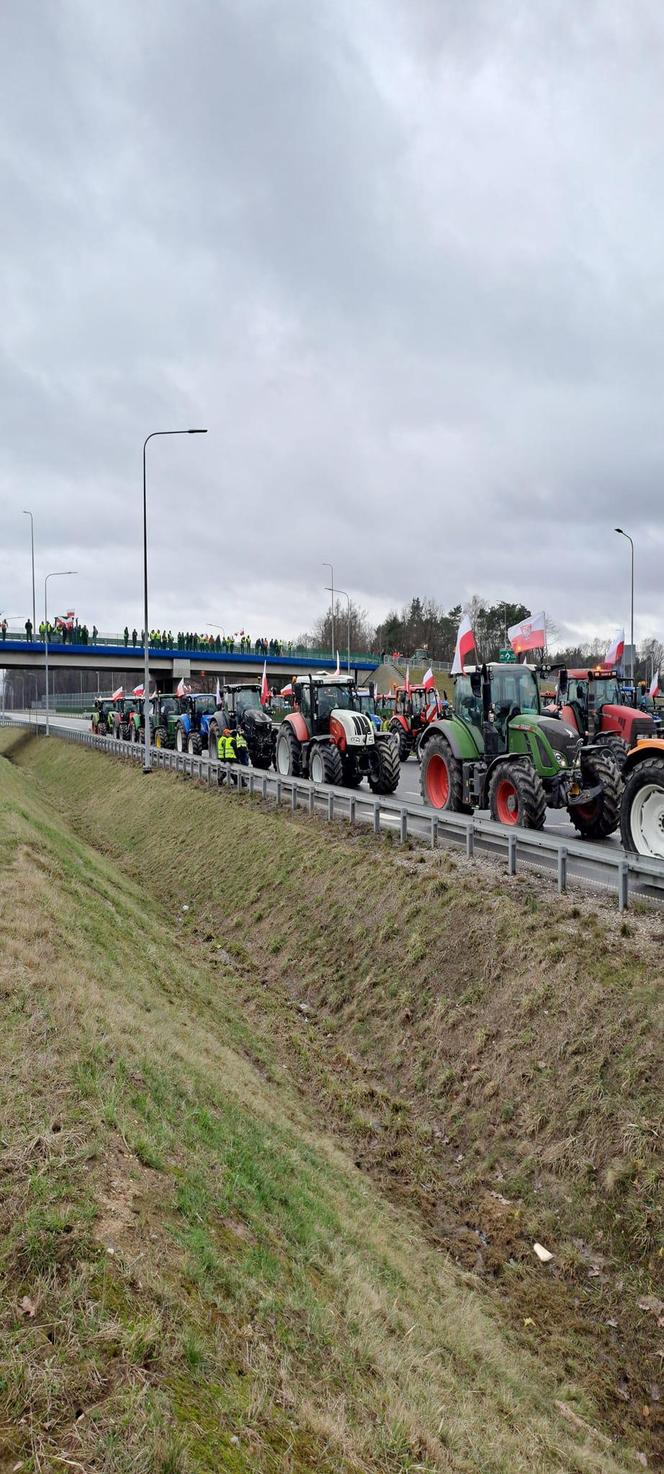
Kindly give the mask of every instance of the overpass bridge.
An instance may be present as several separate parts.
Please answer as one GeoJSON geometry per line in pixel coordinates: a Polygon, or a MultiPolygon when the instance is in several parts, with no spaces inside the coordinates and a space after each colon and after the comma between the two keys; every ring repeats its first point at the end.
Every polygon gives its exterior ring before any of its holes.
{"type": "MultiPolygon", "coordinates": [[[[334,671],[337,663],[324,653],[302,651],[270,655],[248,651],[220,651],[207,647],[186,650],[151,646],[149,650],[150,675],[160,690],[169,691],[180,679],[217,678],[229,681],[260,680],[265,662],[269,681],[285,683],[295,673],[312,673],[317,670],[334,671]]],[[[50,670],[135,672],[137,680],[142,679],[144,668],[144,649],[142,644],[125,645],[123,639],[101,638],[91,645],[58,640],[48,641],[48,662],[50,670]]],[[[6,638],[0,641],[0,668],[28,671],[43,670],[45,658],[45,642],[41,640],[28,641],[8,632],[6,638]]],[[[351,669],[361,683],[380,663],[380,658],[367,654],[356,655],[351,652],[351,669]]]]}

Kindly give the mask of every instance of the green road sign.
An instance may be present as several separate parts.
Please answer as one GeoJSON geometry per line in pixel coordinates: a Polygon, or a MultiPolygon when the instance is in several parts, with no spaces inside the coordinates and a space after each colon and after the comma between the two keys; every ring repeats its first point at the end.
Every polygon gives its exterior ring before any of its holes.
{"type": "Polygon", "coordinates": [[[511,647],[507,649],[501,649],[499,652],[499,661],[502,663],[516,663],[516,656],[511,647]]]}

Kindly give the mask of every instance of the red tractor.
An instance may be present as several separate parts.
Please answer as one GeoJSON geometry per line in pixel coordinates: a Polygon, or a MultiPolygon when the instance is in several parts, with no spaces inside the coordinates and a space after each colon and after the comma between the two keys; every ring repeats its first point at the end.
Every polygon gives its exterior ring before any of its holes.
{"type": "Polygon", "coordinates": [[[377,794],[394,793],[400,780],[400,766],[397,747],[391,734],[378,731],[368,715],[362,712],[353,680],[319,674],[315,676],[306,675],[293,680],[293,710],[285,715],[276,734],[275,768],[283,776],[306,776],[315,782],[355,788],[366,775],[371,791],[377,794]]]}
{"type": "Polygon", "coordinates": [[[584,739],[609,750],[621,772],[628,752],[641,737],[654,737],[656,733],[653,717],[648,713],[623,704],[619,679],[616,672],[599,669],[572,669],[560,668],[554,706],[561,719],[580,734],[584,739]]]}
{"type": "Polygon", "coordinates": [[[400,761],[405,762],[413,749],[418,753],[418,744],[422,733],[432,721],[443,716],[446,703],[437,690],[418,685],[414,686],[396,687],[394,713],[389,722],[389,731],[398,738],[400,761]]]}

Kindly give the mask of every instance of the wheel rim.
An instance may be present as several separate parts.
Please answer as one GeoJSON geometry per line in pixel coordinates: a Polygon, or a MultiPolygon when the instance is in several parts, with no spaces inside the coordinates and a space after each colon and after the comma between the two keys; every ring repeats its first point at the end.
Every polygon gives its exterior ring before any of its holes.
{"type": "Polygon", "coordinates": [[[183,753],[183,735],[181,729],[178,729],[176,737],[176,746],[178,753],[183,753]]]}
{"type": "Polygon", "coordinates": [[[278,772],[283,776],[288,776],[290,769],[290,746],[287,736],[279,737],[277,744],[276,759],[278,772]]]}
{"type": "Polygon", "coordinates": [[[630,824],[633,841],[638,852],[657,858],[664,858],[664,789],[656,784],[646,784],[636,793],[631,809],[630,824]]]}
{"type": "Polygon", "coordinates": [[[187,745],[187,750],[189,755],[194,755],[194,746],[192,737],[189,737],[187,745]]]}
{"type": "Polygon", "coordinates": [[[319,752],[315,751],[312,756],[310,764],[310,771],[312,779],[315,783],[323,783],[325,780],[325,771],[322,756],[319,752]]]}
{"type": "Polygon", "coordinates": [[[498,821],[503,824],[510,825],[518,825],[519,813],[519,802],[517,789],[512,781],[507,778],[501,778],[497,785],[495,795],[495,804],[498,821]]]}
{"type": "Polygon", "coordinates": [[[155,746],[160,749],[162,745],[161,733],[157,732],[155,736],[155,746]]]}
{"type": "Polygon", "coordinates": [[[450,786],[449,773],[447,762],[441,755],[436,753],[431,755],[427,771],[427,796],[432,806],[439,808],[445,808],[449,799],[450,786]]]}

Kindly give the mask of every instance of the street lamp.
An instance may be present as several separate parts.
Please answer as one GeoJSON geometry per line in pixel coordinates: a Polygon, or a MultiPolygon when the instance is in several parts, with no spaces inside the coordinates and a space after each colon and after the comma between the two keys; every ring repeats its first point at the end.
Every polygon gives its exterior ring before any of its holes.
{"type": "Polygon", "coordinates": [[[348,672],[350,675],[350,655],[351,633],[351,604],[350,595],[344,590],[337,588],[336,592],[346,597],[347,601],[347,664],[348,672]]]}
{"type": "Polygon", "coordinates": [[[634,626],[634,542],[630,535],[625,532],[622,528],[616,527],[614,531],[628,540],[631,548],[631,611],[630,634],[631,651],[630,664],[631,684],[634,685],[635,669],[634,626]]]}
{"type": "Polygon", "coordinates": [[[32,577],[32,597],[33,619],[33,639],[36,639],[37,632],[36,623],[35,575],[34,550],[34,521],[32,512],[24,509],[23,514],[29,517],[31,522],[31,555],[32,577]]]}
{"type": "Polygon", "coordinates": [[[47,585],[50,578],[58,576],[73,576],[76,571],[72,570],[50,572],[45,576],[44,583],[44,623],[45,627],[44,634],[45,656],[45,692],[46,714],[46,736],[50,736],[49,717],[49,697],[48,674],[48,621],[47,598],[47,585]]]}
{"type": "Polygon", "coordinates": [[[334,569],[332,563],[324,561],[322,565],[330,568],[331,580],[331,646],[332,656],[334,659],[336,646],[335,639],[335,623],[334,600],[334,569]]]}
{"type": "Polygon", "coordinates": [[[150,749],[149,666],[148,584],[147,530],[146,448],[149,441],[155,437],[189,434],[200,434],[207,433],[207,429],[196,428],[184,430],[172,430],[152,432],[146,437],[143,447],[143,517],[144,571],[144,686],[145,740],[144,773],[151,772],[150,749]]]}

